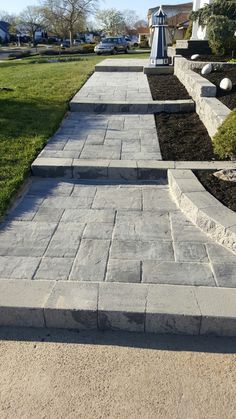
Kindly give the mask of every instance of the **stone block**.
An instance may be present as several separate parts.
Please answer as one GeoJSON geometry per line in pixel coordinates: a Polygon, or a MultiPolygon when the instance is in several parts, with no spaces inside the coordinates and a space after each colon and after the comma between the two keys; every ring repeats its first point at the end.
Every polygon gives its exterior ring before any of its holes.
{"type": "Polygon", "coordinates": [[[40,260],[38,257],[31,257],[9,256],[0,256],[0,278],[13,279],[22,279],[20,280],[28,279],[32,279],[37,268],[39,264],[40,260]]]}
{"type": "Polygon", "coordinates": [[[110,162],[110,160],[96,160],[98,161],[92,160],[74,160],[73,163],[73,178],[78,179],[100,179],[107,178],[108,176],[108,166],[110,162]]]}
{"type": "Polygon", "coordinates": [[[174,250],[177,263],[178,262],[196,262],[209,263],[209,260],[207,254],[205,245],[201,243],[179,242],[175,242],[174,245],[174,250]]]}
{"type": "Polygon", "coordinates": [[[113,223],[114,221],[115,215],[115,211],[110,209],[101,210],[91,209],[83,210],[85,209],[79,209],[77,210],[65,210],[65,211],[62,217],[61,222],[65,222],[65,223],[73,221],[75,223],[77,222],[82,224],[83,223],[113,223]]]}
{"type": "Polygon", "coordinates": [[[98,284],[82,283],[58,282],[53,289],[44,309],[46,326],[49,328],[65,328],[82,330],[97,329],[97,312],[98,290],[98,284]]]}
{"type": "Polygon", "coordinates": [[[58,281],[59,280],[63,281],[67,280],[73,263],[73,258],[55,257],[45,257],[43,258],[42,258],[38,268],[34,276],[35,281],[36,280],[54,280],[58,281]]]}
{"type": "Polygon", "coordinates": [[[145,331],[153,333],[187,334],[192,335],[198,335],[200,330],[201,314],[197,304],[197,301],[195,296],[193,287],[161,285],[150,285],[148,288],[147,303],[146,314],[145,331]]]}
{"type": "Polygon", "coordinates": [[[108,254],[110,246],[110,240],[87,240],[83,239],[81,243],[80,247],[75,260],[73,266],[70,276],[70,280],[77,281],[88,281],[99,282],[104,281],[105,277],[106,265],[107,267],[108,254]]]}
{"type": "Polygon", "coordinates": [[[114,208],[136,210],[141,210],[141,191],[135,187],[125,188],[114,187],[112,190],[106,189],[102,190],[98,190],[93,203],[93,209],[106,209],[110,208],[110,209],[114,208]]]}
{"type": "Polygon", "coordinates": [[[56,158],[38,158],[32,163],[31,168],[32,173],[34,176],[45,177],[61,177],[72,178],[72,159],[56,158]]]}
{"type": "Polygon", "coordinates": [[[3,326],[26,327],[45,327],[43,308],[49,296],[54,285],[54,282],[15,281],[1,280],[0,283],[0,325],[3,326]]]}
{"type": "Polygon", "coordinates": [[[55,257],[60,258],[71,258],[75,257],[79,246],[80,242],[85,226],[85,224],[73,223],[72,221],[67,223],[60,223],[57,228],[50,242],[46,252],[45,256],[53,258],[55,257]]]}
{"type": "Polygon", "coordinates": [[[137,178],[137,165],[136,161],[131,160],[129,161],[124,161],[120,160],[118,161],[111,161],[108,168],[108,178],[114,179],[131,180],[136,180],[137,178]]]}
{"type": "Polygon", "coordinates": [[[143,265],[143,282],[147,283],[168,284],[176,285],[211,286],[215,286],[215,283],[209,264],[199,263],[186,263],[188,262],[183,263],[179,262],[163,261],[158,262],[153,260],[144,260],[143,265]]]}
{"type": "Polygon", "coordinates": [[[219,287],[236,288],[236,261],[234,262],[225,261],[223,262],[219,260],[217,264],[215,261],[212,266],[216,281],[219,287]]]}
{"type": "Polygon", "coordinates": [[[172,243],[167,241],[157,241],[159,242],[151,241],[147,242],[143,241],[113,241],[111,248],[110,257],[113,259],[120,259],[124,260],[128,259],[133,260],[147,260],[168,261],[174,260],[174,255],[173,250],[172,243]]]}
{"type": "Polygon", "coordinates": [[[144,285],[130,284],[104,283],[99,285],[98,317],[98,321],[99,329],[104,330],[119,330],[140,332],[144,332],[145,308],[147,292],[147,287],[144,285]]]}
{"type": "Polygon", "coordinates": [[[94,222],[96,223],[88,223],[86,227],[83,234],[83,239],[89,239],[108,240],[112,238],[112,236],[114,225],[113,223],[99,223],[94,222]]]}
{"type": "Polygon", "coordinates": [[[134,260],[114,260],[110,259],[108,263],[108,265],[106,277],[106,281],[109,282],[117,282],[136,283],[140,283],[141,281],[141,265],[140,261],[134,260]]]}
{"type": "Polygon", "coordinates": [[[201,326],[200,330],[200,334],[205,335],[232,336],[236,336],[236,289],[218,288],[211,288],[199,287],[195,289],[195,293],[197,300],[202,316],[201,326]]]}

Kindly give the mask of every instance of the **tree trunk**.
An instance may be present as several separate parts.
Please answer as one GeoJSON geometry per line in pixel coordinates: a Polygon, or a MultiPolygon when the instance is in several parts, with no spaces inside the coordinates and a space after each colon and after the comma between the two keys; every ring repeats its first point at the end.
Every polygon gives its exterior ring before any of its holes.
{"type": "Polygon", "coordinates": [[[70,41],[70,46],[74,45],[73,44],[73,35],[72,30],[69,31],[70,41]]]}

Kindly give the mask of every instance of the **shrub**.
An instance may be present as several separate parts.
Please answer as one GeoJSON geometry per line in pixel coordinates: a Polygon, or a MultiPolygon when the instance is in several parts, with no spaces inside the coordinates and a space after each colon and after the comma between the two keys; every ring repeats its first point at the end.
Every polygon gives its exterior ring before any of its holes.
{"type": "Polygon", "coordinates": [[[221,158],[231,158],[236,155],[236,107],[230,114],[219,128],[217,133],[216,134],[213,139],[213,144],[214,152],[221,158]]]}
{"type": "Polygon", "coordinates": [[[220,54],[233,53],[236,45],[235,38],[234,34],[236,30],[236,0],[214,0],[214,1],[206,5],[198,10],[191,13],[190,18],[194,21],[198,21],[201,26],[207,28],[207,32],[210,46],[215,54],[220,54]]]}
{"type": "Polygon", "coordinates": [[[226,16],[213,16],[209,19],[208,28],[209,46],[211,47],[213,54],[221,54],[223,55],[235,49],[236,43],[236,37],[235,39],[234,34],[236,27],[235,23],[226,16]]]}
{"type": "Polygon", "coordinates": [[[31,56],[31,51],[29,50],[23,50],[25,51],[14,52],[9,54],[9,58],[12,59],[16,59],[23,58],[31,56]]]}
{"type": "Polygon", "coordinates": [[[54,48],[50,48],[42,50],[39,50],[39,54],[42,55],[51,55],[49,56],[56,55],[70,55],[77,54],[94,52],[94,45],[92,44],[84,44],[80,46],[79,46],[62,49],[58,48],[60,47],[54,48]]]}
{"type": "Polygon", "coordinates": [[[193,23],[190,19],[189,25],[186,31],[184,38],[185,40],[189,40],[191,38],[192,34],[193,23]]]}

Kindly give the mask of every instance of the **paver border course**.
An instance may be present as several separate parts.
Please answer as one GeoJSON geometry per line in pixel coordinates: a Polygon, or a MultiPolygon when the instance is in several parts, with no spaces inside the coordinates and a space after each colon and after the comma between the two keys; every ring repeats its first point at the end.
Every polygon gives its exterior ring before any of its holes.
{"type": "Polygon", "coordinates": [[[198,287],[174,285],[102,283],[79,283],[48,281],[24,281],[0,280],[0,326],[9,326],[59,328],[86,330],[86,329],[136,331],[148,333],[158,333],[200,335],[236,336],[236,289],[225,288],[198,287]]]}
{"type": "Polygon", "coordinates": [[[168,180],[171,194],[179,207],[185,215],[188,218],[204,232],[214,240],[236,254],[236,213],[225,206],[221,203],[206,190],[191,170],[168,170],[168,180]]]}
{"type": "Polygon", "coordinates": [[[79,179],[123,179],[130,180],[134,179],[141,180],[150,180],[167,179],[167,169],[175,169],[182,170],[186,169],[191,170],[213,170],[236,169],[236,161],[180,161],[148,160],[134,160],[130,161],[122,160],[92,160],[52,158],[47,158],[38,156],[32,164],[31,169],[33,176],[48,177],[61,177],[79,179]]]}

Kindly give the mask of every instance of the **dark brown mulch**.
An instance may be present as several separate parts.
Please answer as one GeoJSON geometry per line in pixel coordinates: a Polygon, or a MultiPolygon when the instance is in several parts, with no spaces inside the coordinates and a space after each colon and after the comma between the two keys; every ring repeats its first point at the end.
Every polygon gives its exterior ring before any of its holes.
{"type": "Polygon", "coordinates": [[[159,141],[162,154],[163,160],[175,160],[196,161],[217,159],[214,155],[211,140],[205,127],[196,113],[186,113],[172,114],[163,113],[155,115],[156,124],[159,141]]]}
{"type": "MultiPolygon", "coordinates": [[[[232,68],[227,67],[224,69],[216,70],[213,72],[207,75],[201,77],[204,77],[212,83],[216,85],[217,89],[217,93],[216,95],[218,99],[230,109],[233,110],[236,106],[236,65],[232,68]],[[221,89],[220,89],[219,85],[221,81],[225,77],[229,78],[232,82],[233,83],[233,87],[231,91],[227,92],[221,89]]],[[[194,71],[200,74],[201,74],[201,70],[199,70],[195,69],[194,71]]]]}
{"type": "Polygon", "coordinates": [[[153,100],[172,100],[187,99],[191,99],[186,89],[176,76],[171,74],[165,74],[163,75],[149,75],[147,76],[152,96],[153,100]]]}
{"type": "MultiPolygon", "coordinates": [[[[232,56],[226,55],[228,56],[212,55],[200,55],[200,57],[195,60],[191,60],[191,56],[185,57],[188,59],[193,62],[195,61],[198,62],[198,61],[203,62],[227,62],[231,60],[232,58],[232,56]]],[[[193,53],[192,55],[194,55],[193,53]]]]}
{"type": "Polygon", "coordinates": [[[196,173],[198,178],[208,192],[209,192],[227,207],[236,212],[236,182],[224,181],[215,177],[212,172],[206,171],[200,171],[196,173]]]}

